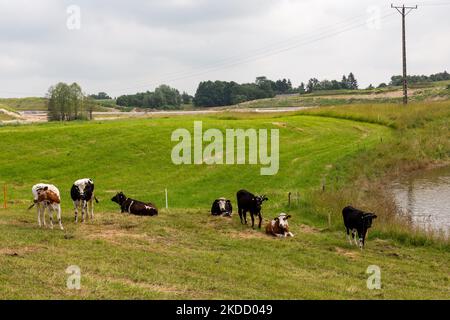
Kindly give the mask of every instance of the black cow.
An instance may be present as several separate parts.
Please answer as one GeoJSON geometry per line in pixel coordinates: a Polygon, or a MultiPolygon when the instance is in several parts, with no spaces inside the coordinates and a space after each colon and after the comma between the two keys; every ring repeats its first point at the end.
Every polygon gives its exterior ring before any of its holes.
{"type": "Polygon", "coordinates": [[[75,222],[78,222],[78,207],[81,207],[82,217],[82,222],[84,222],[84,215],[86,211],[87,217],[89,217],[88,211],[89,211],[88,204],[91,212],[90,215],[91,221],[94,217],[94,212],[93,199],[98,203],[98,201],[94,194],[94,183],[92,179],[89,178],[79,179],[79,180],[75,181],[71,188],[71,197],[73,201],[74,205],[75,213],[75,222]]]}
{"type": "Polygon", "coordinates": [[[355,233],[357,232],[359,239],[359,247],[362,249],[365,243],[365,238],[367,234],[368,230],[372,225],[372,220],[378,217],[373,213],[366,213],[358,209],[354,208],[350,206],[346,206],[342,211],[344,223],[345,227],[346,227],[347,237],[351,245],[352,242],[349,234],[352,229],[352,237],[356,245],[358,245],[355,238],[355,233]]]}
{"type": "Polygon", "coordinates": [[[232,206],[231,201],[225,198],[221,198],[217,199],[213,202],[211,210],[211,214],[215,216],[221,215],[231,217],[232,213],[232,206]]]}
{"type": "Polygon", "coordinates": [[[117,203],[121,206],[121,213],[128,212],[126,213],[142,216],[151,216],[158,215],[158,211],[156,207],[151,203],[146,203],[136,200],[128,198],[121,192],[119,192],[110,200],[117,203]]]}
{"type": "Polygon", "coordinates": [[[247,224],[246,215],[249,210],[252,221],[252,229],[254,226],[254,216],[259,216],[259,222],[258,227],[261,228],[262,219],[261,210],[262,203],[269,199],[265,195],[261,196],[257,196],[245,190],[241,190],[237,192],[237,198],[238,210],[240,218],[242,224],[247,224]]]}

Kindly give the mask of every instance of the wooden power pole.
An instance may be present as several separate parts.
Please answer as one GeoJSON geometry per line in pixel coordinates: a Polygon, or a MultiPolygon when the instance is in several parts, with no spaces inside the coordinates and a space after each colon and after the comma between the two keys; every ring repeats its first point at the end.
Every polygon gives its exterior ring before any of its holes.
{"type": "Polygon", "coordinates": [[[402,45],[403,67],[403,104],[407,104],[408,100],[407,85],[407,77],[406,56],[406,39],[405,22],[405,18],[408,13],[412,10],[418,8],[417,5],[413,7],[408,7],[404,5],[400,6],[395,6],[391,3],[391,8],[394,8],[401,14],[402,18],[402,45]]]}

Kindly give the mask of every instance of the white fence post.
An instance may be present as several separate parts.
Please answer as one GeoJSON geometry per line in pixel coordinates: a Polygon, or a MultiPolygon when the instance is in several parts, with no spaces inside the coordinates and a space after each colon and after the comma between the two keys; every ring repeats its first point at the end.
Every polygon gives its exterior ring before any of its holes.
{"type": "Polygon", "coordinates": [[[165,195],[166,209],[168,209],[168,192],[166,187],[165,191],[165,195]]]}

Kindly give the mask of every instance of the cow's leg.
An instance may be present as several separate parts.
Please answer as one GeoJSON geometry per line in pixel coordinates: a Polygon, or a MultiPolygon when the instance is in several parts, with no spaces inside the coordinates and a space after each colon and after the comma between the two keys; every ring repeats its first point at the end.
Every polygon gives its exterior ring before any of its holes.
{"type": "Polygon", "coordinates": [[[41,207],[39,203],[36,204],[37,213],[38,223],[39,227],[42,227],[41,220],[41,207]]]}
{"type": "Polygon", "coordinates": [[[259,219],[259,223],[258,228],[261,229],[262,217],[261,213],[259,211],[258,215],[259,219]]]}
{"type": "Polygon", "coordinates": [[[92,221],[94,218],[94,204],[93,199],[92,197],[89,201],[90,209],[91,213],[90,211],[90,217],[92,221]]]}
{"type": "Polygon", "coordinates": [[[346,231],[348,242],[349,240],[350,246],[352,243],[352,241],[350,237],[350,231],[348,227],[346,227],[346,231]]]}
{"type": "Polygon", "coordinates": [[[360,233],[358,230],[359,244],[359,248],[362,249],[363,249],[364,245],[365,235],[366,231],[365,233],[364,231],[360,233]]]}
{"type": "Polygon", "coordinates": [[[254,228],[254,215],[252,211],[250,211],[250,214],[252,222],[252,228],[254,228]]]}
{"type": "Polygon", "coordinates": [[[82,219],[82,223],[86,222],[85,221],[85,202],[84,200],[80,200],[81,202],[81,207],[82,219]]]}
{"type": "Polygon", "coordinates": [[[61,206],[62,205],[58,204],[57,213],[57,217],[60,229],[63,230],[64,230],[61,219],[61,206]]]}
{"type": "Polygon", "coordinates": [[[242,209],[240,208],[238,208],[239,217],[240,217],[241,224],[245,224],[243,222],[243,216],[242,209]]]}
{"type": "Polygon", "coordinates": [[[356,237],[356,229],[353,229],[352,232],[352,238],[356,246],[358,246],[357,240],[356,237]]]}
{"type": "Polygon", "coordinates": [[[49,205],[48,208],[49,212],[50,224],[50,228],[53,229],[53,212],[54,210],[53,205],[49,205]]]}
{"type": "Polygon", "coordinates": [[[45,214],[47,207],[46,203],[45,205],[44,203],[42,206],[42,212],[41,210],[42,218],[43,226],[46,227],[46,212],[45,214]]]}
{"type": "Polygon", "coordinates": [[[246,220],[247,216],[247,211],[248,210],[244,209],[243,210],[244,224],[247,224],[247,218],[246,220]]]}
{"type": "Polygon", "coordinates": [[[74,200],[76,201],[73,201],[74,207],[74,211],[75,223],[79,222],[78,221],[78,200],[74,200]]]}

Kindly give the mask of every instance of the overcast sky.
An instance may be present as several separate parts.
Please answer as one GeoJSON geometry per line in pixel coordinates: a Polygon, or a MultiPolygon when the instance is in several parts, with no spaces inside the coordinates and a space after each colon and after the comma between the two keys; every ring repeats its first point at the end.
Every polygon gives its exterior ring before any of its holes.
{"type": "MultiPolygon", "coordinates": [[[[224,1],[212,0],[100,0],[96,1],[80,0],[0,0],[0,97],[44,96],[50,85],[60,82],[78,82],[86,93],[104,91],[113,96],[140,91],[152,90],[162,82],[194,95],[199,82],[205,80],[233,80],[239,82],[252,82],[258,76],[264,75],[272,79],[290,78],[295,86],[312,77],[323,79],[337,79],[351,71],[356,75],[361,87],[388,81],[391,74],[401,74],[401,15],[389,7],[392,1],[378,0],[228,0],[224,1]],[[76,8],[80,9],[79,21],[76,8]]],[[[420,8],[411,12],[407,17],[408,73],[413,74],[427,74],[450,70],[450,0],[422,0],[417,2],[405,1],[407,5],[418,4],[420,8]]]]}

